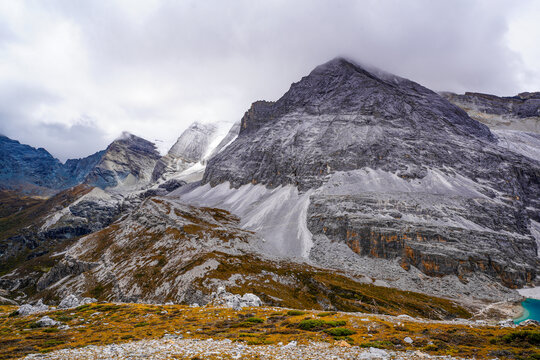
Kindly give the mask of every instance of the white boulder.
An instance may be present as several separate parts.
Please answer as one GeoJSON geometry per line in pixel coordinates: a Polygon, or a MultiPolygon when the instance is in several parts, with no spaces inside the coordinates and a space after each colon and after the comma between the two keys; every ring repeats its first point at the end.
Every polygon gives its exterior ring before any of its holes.
{"type": "Polygon", "coordinates": [[[217,290],[213,295],[213,299],[212,303],[215,305],[221,305],[238,310],[239,310],[245,307],[258,307],[262,305],[261,299],[257,296],[251,293],[247,293],[241,296],[237,294],[228,293],[223,286],[219,286],[217,290]]]}
{"type": "Polygon", "coordinates": [[[74,295],[68,295],[67,297],[62,300],[58,306],[58,309],[63,309],[76,308],[76,307],[88,304],[97,302],[97,299],[91,298],[86,297],[81,299],[74,295]]]}
{"type": "Polygon", "coordinates": [[[24,316],[36,313],[47,311],[49,308],[47,305],[43,304],[42,300],[40,299],[35,305],[27,304],[20,306],[18,310],[18,314],[24,316]]]}
{"type": "Polygon", "coordinates": [[[41,318],[36,322],[40,327],[49,327],[59,325],[57,324],[61,324],[47,316],[45,316],[41,318]]]}

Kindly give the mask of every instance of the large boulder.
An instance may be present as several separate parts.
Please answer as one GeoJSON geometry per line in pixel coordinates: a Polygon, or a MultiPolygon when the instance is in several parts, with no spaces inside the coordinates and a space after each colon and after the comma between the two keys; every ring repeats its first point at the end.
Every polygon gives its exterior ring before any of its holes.
{"type": "Polygon", "coordinates": [[[76,307],[88,304],[97,302],[97,299],[93,298],[83,297],[85,298],[80,299],[76,296],[71,294],[66,297],[62,300],[58,306],[59,309],[63,309],[76,308],[76,307]]]}
{"type": "Polygon", "coordinates": [[[41,299],[34,305],[29,304],[25,304],[19,307],[18,312],[18,314],[24,316],[36,313],[47,311],[49,310],[49,307],[43,303],[41,299]]]}
{"type": "Polygon", "coordinates": [[[213,299],[212,304],[217,305],[225,306],[237,310],[239,310],[245,307],[257,307],[262,305],[261,299],[257,296],[253,294],[247,293],[241,296],[237,294],[233,294],[226,291],[225,287],[221,286],[217,290],[213,295],[213,299]]]}

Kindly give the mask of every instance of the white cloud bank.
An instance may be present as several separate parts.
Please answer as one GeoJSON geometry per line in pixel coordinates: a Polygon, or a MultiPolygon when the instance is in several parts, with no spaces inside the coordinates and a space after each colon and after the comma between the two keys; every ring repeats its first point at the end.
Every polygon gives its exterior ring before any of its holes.
{"type": "Polygon", "coordinates": [[[396,0],[374,1],[314,0],[254,2],[250,0],[214,1],[112,1],[22,1],[0,0],[0,133],[37,147],[44,147],[61,159],[85,156],[103,148],[124,130],[151,140],[159,139],[162,150],[166,149],[190,123],[196,120],[229,123],[239,120],[252,101],[261,99],[274,100],[280,97],[290,85],[317,65],[340,54],[414,80],[435,90],[474,91],[511,95],[524,91],[540,90],[540,51],[536,41],[540,36],[540,4],[534,1],[468,1],[396,0]]]}

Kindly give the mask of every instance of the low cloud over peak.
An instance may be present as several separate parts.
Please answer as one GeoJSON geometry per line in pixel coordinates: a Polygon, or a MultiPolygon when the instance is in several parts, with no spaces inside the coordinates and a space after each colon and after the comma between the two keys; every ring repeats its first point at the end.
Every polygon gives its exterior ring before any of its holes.
{"type": "Polygon", "coordinates": [[[535,20],[540,17],[540,7],[537,2],[469,1],[435,2],[426,0],[397,1],[344,1],[316,0],[255,2],[251,1],[118,1],[96,2],[52,1],[48,2],[0,1],[0,132],[34,146],[44,147],[61,159],[84,156],[101,149],[125,130],[153,141],[160,140],[160,147],[167,148],[193,121],[231,123],[239,120],[252,101],[259,99],[275,100],[285,92],[292,82],[307,74],[316,66],[338,56],[344,56],[411,79],[435,90],[474,91],[508,95],[540,89],[540,53],[534,49],[540,30],[535,20]]]}

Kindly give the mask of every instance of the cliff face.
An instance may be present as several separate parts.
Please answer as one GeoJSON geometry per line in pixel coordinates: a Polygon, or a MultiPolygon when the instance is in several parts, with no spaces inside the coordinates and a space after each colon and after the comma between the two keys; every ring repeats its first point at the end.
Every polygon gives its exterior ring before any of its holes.
{"type": "Polygon", "coordinates": [[[446,92],[440,94],[449,101],[463,109],[468,113],[470,117],[483,123],[494,129],[498,129],[515,130],[540,133],[540,92],[526,93],[521,93],[515,96],[509,97],[503,97],[487,94],[467,92],[462,95],[446,92]]]}
{"type": "Polygon", "coordinates": [[[411,81],[372,69],[367,69],[343,59],[336,59],[318,67],[296,84],[276,102],[255,102],[242,119],[240,133],[236,140],[209,161],[203,180],[213,186],[226,182],[237,188],[245,184],[263,184],[268,187],[291,185],[310,195],[310,204],[306,216],[307,225],[315,240],[313,250],[318,248],[318,239],[330,240],[330,244],[344,243],[358,255],[399,261],[404,270],[414,266],[429,276],[458,275],[464,282],[472,273],[481,273],[509,287],[522,286],[535,280],[539,265],[536,243],[531,231],[534,221],[539,222],[540,196],[540,162],[499,145],[498,139],[486,126],[470,118],[467,113],[437,94],[411,81]]]}

